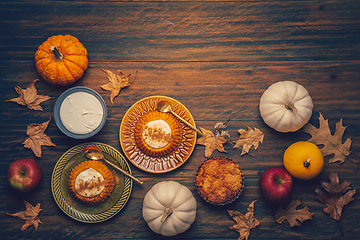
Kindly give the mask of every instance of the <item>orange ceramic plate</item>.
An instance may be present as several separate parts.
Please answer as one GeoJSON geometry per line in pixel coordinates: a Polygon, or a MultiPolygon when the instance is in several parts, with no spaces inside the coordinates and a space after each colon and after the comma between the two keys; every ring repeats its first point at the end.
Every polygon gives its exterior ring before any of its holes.
{"type": "Polygon", "coordinates": [[[126,157],[137,167],[147,172],[158,173],[165,173],[174,170],[182,165],[190,156],[195,148],[196,140],[196,132],[195,132],[184,124],[180,122],[179,126],[182,128],[181,135],[181,140],[173,151],[166,155],[157,157],[148,155],[139,149],[135,140],[135,133],[134,131],[137,123],[143,116],[157,110],[156,109],[157,103],[162,100],[170,102],[173,111],[190,123],[195,127],[195,122],[191,114],[186,107],[176,100],[172,98],[164,96],[152,96],[143,99],[135,103],[125,114],[121,123],[119,132],[120,144],[126,157]]]}

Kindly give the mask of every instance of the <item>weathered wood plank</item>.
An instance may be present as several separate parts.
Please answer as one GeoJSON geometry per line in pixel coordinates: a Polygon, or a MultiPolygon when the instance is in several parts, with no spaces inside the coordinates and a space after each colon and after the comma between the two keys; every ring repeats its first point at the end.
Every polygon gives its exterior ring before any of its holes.
{"type": "Polygon", "coordinates": [[[15,4],[11,2],[2,3],[1,15],[7,17],[3,21],[3,41],[7,50],[1,49],[1,59],[17,61],[22,60],[33,60],[33,55],[39,45],[50,36],[58,34],[71,34],[77,36],[89,51],[90,61],[209,61],[232,62],[256,61],[329,60],[358,60],[359,51],[358,44],[360,20],[358,18],[360,8],[358,1],[348,1],[344,4],[334,1],[324,3],[323,1],[302,1],[286,2],[282,1],[202,2],[188,2],[184,5],[180,2],[79,2],[70,1],[40,2],[26,1],[15,4]]]}

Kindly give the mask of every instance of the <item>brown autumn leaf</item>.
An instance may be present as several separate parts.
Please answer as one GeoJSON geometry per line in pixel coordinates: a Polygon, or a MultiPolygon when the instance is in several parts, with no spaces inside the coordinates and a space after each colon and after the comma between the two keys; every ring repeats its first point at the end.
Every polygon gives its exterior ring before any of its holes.
{"type": "Polygon", "coordinates": [[[43,111],[42,107],[39,104],[45,101],[53,98],[48,96],[42,95],[37,95],[37,90],[35,87],[35,83],[39,80],[37,79],[30,83],[29,86],[25,89],[20,88],[22,87],[16,86],[15,88],[16,92],[20,95],[18,98],[13,98],[9,100],[5,100],[8,101],[15,102],[19,104],[19,105],[26,106],[30,109],[35,110],[43,111]]]}
{"type": "Polygon", "coordinates": [[[205,145],[205,157],[210,157],[214,150],[217,150],[221,152],[226,152],[223,146],[227,141],[222,135],[216,134],[216,135],[212,132],[203,128],[200,127],[200,130],[203,132],[204,136],[200,138],[197,139],[196,144],[205,145]]]}
{"type": "Polygon", "coordinates": [[[107,75],[108,77],[109,83],[105,84],[101,86],[102,89],[107,91],[111,91],[111,97],[110,95],[111,102],[112,104],[114,98],[120,94],[121,89],[131,85],[131,83],[129,83],[129,81],[131,74],[125,77],[123,73],[119,70],[118,72],[120,73],[116,74],[114,73],[109,70],[101,68],[107,75]]]}
{"type": "Polygon", "coordinates": [[[278,211],[275,212],[275,219],[277,223],[281,224],[285,220],[287,220],[290,225],[290,227],[298,226],[306,220],[311,220],[312,218],[313,213],[309,212],[309,209],[307,205],[303,208],[298,210],[295,209],[301,204],[301,200],[292,200],[291,202],[286,209],[284,209],[282,204],[279,206],[278,211]]]}
{"type": "Polygon", "coordinates": [[[247,213],[244,215],[237,211],[232,210],[228,210],[229,215],[236,221],[236,224],[228,228],[234,230],[240,233],[238,240],[242,240],[244,239],[248,240],[249,235],[251,230],[259,225],[259,221],[254,217],[254,203],[257,201],[255,200],[248,206],[247,213]]]}
{"type": "Polygon", "coordinates": [[[242,151],[241,155],[248,153],[252,145],[254,145],[254,149],[256,150],[258,148],[259,144],[259,142],[263,143],[264,134],[263,132],[256,128],[252,129],[253,128],[248,127],[248,130],[240,129],[238,131],[240,134],[239,140],[235,141],[235,144],[233,148],[240,148],[242,145],[242,151]]]}
{"type": "Polygon", "coordinates": [[[355,189],[349,191],[351,182],[345,181],[341,184],[339,184],[339,179],[337,173],[330,173],[329,176],[330,182],[326,182],[322,181],[321,184],[322,188],[327,191],[328,194],[317,188],[315,191],[317,195],[316,199],[317,199],[328,206],[322,210],[331,216],[330,217],[338,221],[340,220],[342,212],[343,207],[355,198],[351,197],[356,193],[355,189]]]}
{"type": "Polygon", "coordinates": [[[38,215],[41,210],[42,212],[42,209],[40,209],[40,203],[39,203],[34,207],[28,202],[24,200],[25,205],[26,207],[26,211],[23,211],[13,214],[6,213],[9,215],[15,217],[17,217],[26,221],[24,225],[21,228],[22,231],[25,231],[28,227],[33,226],[37,230],[39,222],[40,223],[42,223],[39,218],[38,215]]]}
{"type": "Polygon", "coordinates": [[[342,124],[342,118],[336,125],[335,132],[333,136],[331,133],[327,119],[326,121],[320,112],[319,121],[319,129],[318,129],[309,123],[306,124],[303,129],[307,133],[308,133],[313,137],[307,141],[309,141],[317,145],[325,145],[320,149],[324,157],[325,156],[333,154],[335,155],[329,160],[329,164],[330,163],[338,162],[343,163],[348,155],[350,154],[350,148],[352,141],[348,137],[344,143],[342,143],[342,139],[344,132],[346,128],[342,124]]]}
{"type": "Polygon", "coordinates": [[[41,157],[41,152],[42,154],[41,147],[42,145],[49,146],[55,146],[55,145],[48,136],[44,133],[51,119],[49,119],[49,120],[41,124],[35,124],[33,123],[28,126],[27,127],[27,132],[26,132],[28,136],[23,143],[25,148],[31,148],[31,149],[37,157],[41,157]]]}

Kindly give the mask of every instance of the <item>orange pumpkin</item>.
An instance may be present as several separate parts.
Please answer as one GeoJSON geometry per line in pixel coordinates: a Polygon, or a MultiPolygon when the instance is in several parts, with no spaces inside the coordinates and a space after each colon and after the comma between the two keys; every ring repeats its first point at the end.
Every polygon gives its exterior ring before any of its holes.
{"type": "Polygon", "coordinates": [[[59,35],[50,37],[41,45],[39,46],[35,56],[36,67],[38,72],[43,78],[47,82],[58,85],[68,85],[73,83],[81,77],[88,66],[87,50],[79,41],[76,37],[68,35],[59,35]]]}
{"type": "Polygon", "coordinates": [[[314,144],[310,142],[301,141],[295,143],[288,147],[284,154],[283,158],[283,162],[286,169],[292,176],[299,179],[308,180],[314,178],[319,175],[323,168],[324,164],[323,156],[319,148],[314,144]]]}

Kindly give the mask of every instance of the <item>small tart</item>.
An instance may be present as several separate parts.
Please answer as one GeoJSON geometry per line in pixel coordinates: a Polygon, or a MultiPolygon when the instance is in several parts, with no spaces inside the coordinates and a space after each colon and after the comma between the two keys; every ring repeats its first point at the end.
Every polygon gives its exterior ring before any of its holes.
{"type": "Polygon", "coordinates": [[[139,149],[144,153],[150,156],[157,157],[165,156],[173,151],[178,145],[180,143],[182,130],[181,126],[177,120],[169,113],[163,113],[155,110],[149,112],[145,115],[139,119],[140,120],[136,123],[134,131],[135,141],[139,149]]]}
{"type": "Polygon", "coordinates": [[[224,205],[232,202],[239,197],[242,191],[244,185],[244,181],[242,172],[238,164],[237,164],[232,160],[225,157],[219,156],[210,158],[204,161],[199,168],[196,177],[196,184],[197,190],[200,196],[206,201],[212,204],[217,205],[224,205]]]}
{"type": "Polygon", "coordinates": [[[68,188],[72,197],[81,202],[87,205],[97,205],[105,201],[111,194],[114,188],[115,183],[113,175],[109,169],[105,165],[99,161],[90,160],[83,162],[74,168],[71,172],[69,176],[68,183],[68,188]]]}

